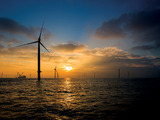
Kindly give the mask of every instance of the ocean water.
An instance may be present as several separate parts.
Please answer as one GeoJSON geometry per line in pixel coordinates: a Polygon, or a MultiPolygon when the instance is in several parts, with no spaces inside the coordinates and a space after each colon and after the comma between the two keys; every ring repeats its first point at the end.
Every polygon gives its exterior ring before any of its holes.
{"type": "Polygon", "coordinates": [[[36,80],[32,80],[24,79],[26,80],[14,79],[0,79],[0,120],[10,119],[21,120],[26,119],[41,120],[119,120],[124,119],[128,120],[151,119],[156,119],[160,118],[159,116],[160,100],[160,79],[97,79],[80,79],[66,78],[64,79],[44,79],[39,82],[36,80]]]}

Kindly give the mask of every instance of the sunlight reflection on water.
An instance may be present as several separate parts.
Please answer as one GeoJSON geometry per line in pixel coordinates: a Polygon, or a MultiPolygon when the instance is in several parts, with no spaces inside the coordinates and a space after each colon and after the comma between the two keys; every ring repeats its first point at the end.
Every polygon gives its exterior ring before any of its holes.
{"type": "Polygon", "coordinates": [[[32,80],[24,80],[14,79],[0,80],[0,118],[3,119],[54,119],[64,120],[75,119],[105,119],[103,120],[109,119],[113,119],[118,116],[122,113],[130,109],[130,107],[136,103],[140,99],[145,96],[146,98],[146,94],[141,94],[145,90],[144,82],[142,85],[140,81],[129,80],[107,79],[78,79],[64,78],[66,79],[50,80],[44,80],[40,81],[32,80]]]}

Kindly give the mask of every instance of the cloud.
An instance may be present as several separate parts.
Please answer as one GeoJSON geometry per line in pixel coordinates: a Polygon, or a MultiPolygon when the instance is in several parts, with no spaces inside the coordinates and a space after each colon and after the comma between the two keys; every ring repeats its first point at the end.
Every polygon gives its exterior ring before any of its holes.
{"type": "Polygon", "coordinates": [[[52,38],[53,38],[54,35],[48,31],[46,30],[42,37],[43,40],[48,40],[52,38]]]}
{"type": "Polygon", "coordinates": [[[160,60],[159,59],[158,57],[150,56],[142,56],[129,53],[126,51],[124,51],[115,47],[104,47],[106,48],[101,49],[103,48],[88,49],[88,50],[84,52],[83,58],[85,59],[81,59],[80,63],[82,64],[84,70],[92,72],[96,72],[101,73],[101,76],[105,77],[109,77],[106,75],[109,75],[111,77],[117,77],[118,69],[120,68],[123,74],[127,73],[129,70],[133,77],[145,77],[152,76],[152,78],[155,74],[155,76],[159,76],[157,71],[160,71],[160,67],[159,69],[160,63],[156,61],[160,60]]]}
{"type": "Polygon", "coordinates": [[[118,19],[112,19],[107,22],[103,22],[102,26],[100,28],[96,29],[95,33],[95,37],[97,37],[103,39],[111,39],[124,38],[125,36],[125,35],[122,28],[121,27],[121,21],[118,19]]]}
{"type": "Polygon", "coordinates": [[[113,47],[97,48],[91,49],[87,48],[87,46],[83,44],[74,44],[68,43],[66,44],[60,44],[56,46],[52,46],[52,50],[53,49],[57,52],[59,52],[59,55],[62,57],[58,60],[63,59],[64,64],[65,63],[68,64],[81,68],[82,67],[86,69],[97,70],[115,69],[122,68],[153,68],[157,65],[155,65],[157,57],[149,56],[142,56],[129,53],[128,52],[117,48],[118,47],[113,47]],[[63,54],[64,52],[67,53],[72,53],[70,54],[63,54]],[[75,54],[73,56],[73,53],[77,53],[75,54]],[[78,64],[76,63],[82,63],[80,64],[76,65],[78,64]]]}
{"type": "Polygon", "coordinates": [[[75,52],[82,51],[88,47],[84,44],[72,43],[66,43],[68,44],[64,44],[52,45],[51,47],[53,50],[54,52],[54,50],[58,52],[65,52],[68,53],[66,52],[70,53],[75,52]]]}
{"type": "Polygon", "coordinates": [[[6,58],[10,56],[15,57],[13,58],[26,57],[27,56],[31,58],[29,59],[31,59],[36,56],[37,52],[37,47],[32,45],[28,46],[14,48],[9,48],[3,47],[5,46],[0,47],[0,56],[6,58]]]}
{"type": "MultiPolygon", "coordinates": [[[[34,39],[34,40],[36,39],[37,41],[38,36],[36,35],[40,32],[40,28],[32,27],[27,27],[21,24],[14,20],[13,19],[0,17],[0,32],[9,33],[9,34],[18,35],[22,35],[30,39],[34,39]]],[[[44,35],[43,37],[46,39],[48,39],[52,37],[53,37],[53,33],[52,35],[48,30],[44,29],[43,32],[44,32],[43,36],[44,35]]]]}
{"type": "Polygon", "coordinates": [[[105,66],[104,68],[109,66],[116,67],[153,67],[154,65],[154,60],[155,58],[151,56],[142,56],[131,54],[127,52],[122,50],[115,47],[107,47],[103,49],[98,48],[100,49],[93,49],[85,52],[85,53],[88,57],[90,55],[92,57],[92,61],[91,64],[95,66],[96,65],[101,66],[105,66]]]}
{"type": "Polygon", "coordinates": [[[4,46],[0,44],[0,50],[4,48],[4,46]]]}
{"type": "Polygon", "coordinates": [[[0,34],[0,41],[4,41],[4,40],[8,38],[4,36],[5,35],[0,34]]]}
{"type": "Polygon", "coordinates": [[[155,45],[143,45],[141,46],[136,46],[131,48],[131,50],[148,50],[146,51],[151,50],[159,49],[159,47],[155,45]]]}
{"type": "MultiPolygon", "coordinates": [[[[101,39],[107,39],[105,40],[114,39],[126,39],[131,40],[138,44],[141,44],[145,50],[147,47],[151,49],[158,49],[156,48],[160,47],[160,33],[159,35],[160,27],[160,19],[159,15],[160,13],[160,9],[155,9],[153,10],[146,10],[133,13],[123,14],[118,18],[114,18],[108,21],[104,22],[103,23],[99,28],[95,30],[95,32],[94,36],[101,39]],[[146,44],[149,44],[152,43],[151,46],[146,46],[146,44]]],[[[141,47],[135,47],[134,49],[138,48],[139,49],[141,47]]]]}
{"type": "MultiPolygon", "coordinates": [[[[53,48],[57,48],[56,52],[58,52],[57,54],[41,53],[42,63],[43,69],[48,69],[55,65],[56,64],[58,64],[59,68],[59,70],[61,70],[66,66],[72,66],[74,72],[78,71],[80,72],[84,71],[88,72],[92,72],[94,71],[104,73],[108,73],[114,77],[116,72],[114,72],[120,68],[124,70],[128,70],[129,69],[134,68],[133,72],[135,72],[143,68],[143,73],[146,69],[150,69],[150,70],[154,69],[159,70],[158,66],[160,66],[159,60],[160,58],[152,56],[142,56],[128,53],[127,51],[124,51],[116,47],[112,47],[98,48],[90,49],[84,44],[66,43],[68,44],[60,44],[53,48]]],[[[6,47],[0,45],[0,50],[1,62],[4,63],[12,64],[22,64],[26,69],[31,63],[36,69],[37,53],[37,47],[33,45],[29,46],[20,47],[14,48],[4,48],[6,47]]],[[[7,68],[7,64],[5,64],[6,66],[7,68]]],[[[105,76],[106,74],[102,75],[105,76]]],[[[151,71],[150,74],[152,74],[151,71]]],[[[141,72],[140,70],[139,73],[141,72]]]]}
{"type": "Polygon", "coordinates": [[[36,33],[36,29],[32,27],[26,27],[23,25],[22,25],[14,20],[9,18],[2,18],[1,16],[0,21],[0,31],[3,32],[9,33],[12,34],[20,34],[24,35],[28,37],[34,37],[32,36],[36,33]]]}
{"type": "MultiPolygon", "coordinates": [[[[89,49],[87,48],[82,51],[77,51],[77,55],[76,53],[73,57],[71,53],[71,55],[65,56],[65,59],[67,61],[63,63],[69,64],[78,70],[92,71],[99,71],[103,72],[112,70],[116,70],[120,68],[127,69],[133,68],[136,69],[143,68],[150,69],[154,69],[158,67],[159,63],[157,63],[157,59],[159,58],[152,56],[143,56],[132,54],[117,48],[118,47],[107,47],[103,48],[99,48],[89,49]],[[76,63],[81,63],[79,64],[76,63]]],[[[64,59],[64,56],[61,58],[64,59]]]]}
{"type": "Polygon", "coordinates": [[[126,52],[122,50],[117,48],[118,47],[106,47],[104,48],[100,48],[88,49],[83,52],[87,55],[100,56],[107,56],[105,55],[110,56],[118,56],[122,55],[122,52],[125,56],[126,52]]]}
{"type": "MultiPolygon", "coordinates": [[[[59,54],[55,55],[52,55],[48,53],[41,53],[43,61],[54,62],[56,61],[60,63],[71,64],[77,66],[77,62],[78,64],[80,62],[79,66],[90,66],[90,68],[98,68],[100,67],[102,69],[110,68],[129,67],[154,67],[155,65],[155,61],[157,64],[157,57],[149,56],[142,56],[131,54],[116,47],[112,47],[98,48],[90,49],[86,48],[86,45],[82,44],[75,44],[67,43],[69,44],[56,45],[58,46],[54,47],[59,54]],[[67,54],[63,54],[63,52],[68,53],[68,52],[73,54],[65,55],[67,54]],[[76,54],[73,55],[74,51],[76,51],[76,54]],[[63,51],[62,53],[61,55],[61,51],[63,51]]],[[[13,48],[8,49],[6,48],[2,45],[0,45],[0,56],[6,57],[12,55],[12,57],[19,59],[24,59],[24,60],[28,59],[33,60],[31,59],[36,59],[37,53],[37,47],[35,46],[28,46],[13,48]]]]}
{"type": "Polygon", "coordinates": [[[3,44],[3,46],[6,46],[6,43],[9,48],[12,47],[13,44],[17,44],[18,42],[18,44],[22,42],[23,41],[16,38],[10,38],[6,36],[5,36],[2,34],[0,34],[0,44],[3,44]]]}

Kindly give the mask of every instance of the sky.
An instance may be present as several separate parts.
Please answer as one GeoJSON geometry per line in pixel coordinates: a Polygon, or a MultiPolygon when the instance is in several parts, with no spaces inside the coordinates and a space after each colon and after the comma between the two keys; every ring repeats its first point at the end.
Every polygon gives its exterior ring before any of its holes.
{"type": "Polygon", "coordinates": [[[93,73],[95,72],[97,77],[118,77],[118,70],[121,69],[121,76],[125,78],[130,72],[130,77],[160,77],[160,26],[160,0],[0,0],[0,69],[1,77],[16,77],[17,72],[25,74],[28,78],[32,73],[32,77],[37,77],[37,45],[35,44],[22,47],[14,47],[19,45],[35,41],[37,40],[39,35],[42,24],[44,21],[44,28],[42,34],[42,42],[51,53],[47,53],[43,47],[41,47],[41,65],[42,77],[54,77],[54,68],[57,64],[57,69],[59,72],[60,77],[73,77],[84,76],[93,77],[93,73]],[[66,67],[72,67],[72,70],[66,70],[66,67]]]}

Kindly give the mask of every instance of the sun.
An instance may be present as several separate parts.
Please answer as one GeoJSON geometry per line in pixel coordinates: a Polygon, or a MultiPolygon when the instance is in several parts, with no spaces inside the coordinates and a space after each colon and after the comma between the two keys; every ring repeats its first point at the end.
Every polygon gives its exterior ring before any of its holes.
{"type": "Polygon", "coordinates": [[[72,67],[70,66],[68,66],[64,68],[68,71],[72,70],[72,67]]]}

